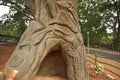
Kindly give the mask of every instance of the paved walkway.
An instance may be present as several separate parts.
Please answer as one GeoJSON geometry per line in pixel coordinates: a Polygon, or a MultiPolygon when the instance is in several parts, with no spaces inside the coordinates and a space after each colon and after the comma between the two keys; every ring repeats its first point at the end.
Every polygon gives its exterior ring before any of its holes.
{"type": "Polygon", "coordinates": [[[94,48],[90,48],[90,50],[93,49],[91,50],[95,50],[107,53],[112,54],[120,55],[120,52],[111,50],[104,49],[94,48]]]}
{"type": "MultiPolygon", "coordinates": [[[[105,49],[101,50],[103,49],[91,48],[88,50],[90,50],[90,54],[96,54],[96,52],[99,56],[107,58],[112,60],[119,61],[120,63],[120,53],[118,52],[107,50],[103,50],[105,49]]],[[[86,48],[86,50],[87,50],[87,49],[86,48]]]]}

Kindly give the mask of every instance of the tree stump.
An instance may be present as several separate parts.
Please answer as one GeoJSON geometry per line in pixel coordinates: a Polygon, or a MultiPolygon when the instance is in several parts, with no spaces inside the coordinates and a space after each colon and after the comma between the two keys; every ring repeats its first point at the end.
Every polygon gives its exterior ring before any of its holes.
{"type": "Polygon", "coordinates": [[[35,19],[32,21],[30,23],[26,30],[23,34],[15,50],[9,60],[5,68],[5,70],[10,69],[16,70],[19,72],[18,73],[15,80],[35,80],[36,75],[37,76],[57,76],[67,80],[89,80],[88,74],[87,72],[87,68],[85,56],[85,52],[84,45],[78,20],[77,11],[77,0],[35,0],[35,19]]]}

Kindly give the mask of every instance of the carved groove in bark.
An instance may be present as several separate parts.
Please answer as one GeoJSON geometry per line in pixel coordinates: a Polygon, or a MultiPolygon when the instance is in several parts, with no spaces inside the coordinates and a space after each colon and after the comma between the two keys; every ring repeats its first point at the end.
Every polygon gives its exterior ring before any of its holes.
{"type": "MultiPolygon", "coordinates": [[[[54,53],[54,50],[60,50],[59,55],[61,54],[63,57],[65,61],[66,69],[66,74],[61,76],[63,76],[69,80],[89,80],[86,63],[85,55],[84,46],[79,26],[77,14],[76,9],[76,0],[42,0],[38,2],[40,3],[36,3],[36,15],[35,17],[36,19],[32,21],[26,30],[21,38],[19,43],[10,59],[9,60],[5,68],[6,69],[11,68],[19,71],[19,73],[17,75],[16,80],[35,80],[34,78],[37,74],[38,73],[42,74],[41,71],[42,71],[41,68],[45,58],[53,51],[54,53]]],[[[55,72],[51,73],[46,75],[46,76],[50,75],[51,76],[55,75],[55,72]]],[[[48,65],[47,62],[44,64],[48,65]]],[[[39,75],[37,76],[41,76],[43,75],[39,75]]],[[[39,0],[34,0],[37,1],[39,0]]]]}

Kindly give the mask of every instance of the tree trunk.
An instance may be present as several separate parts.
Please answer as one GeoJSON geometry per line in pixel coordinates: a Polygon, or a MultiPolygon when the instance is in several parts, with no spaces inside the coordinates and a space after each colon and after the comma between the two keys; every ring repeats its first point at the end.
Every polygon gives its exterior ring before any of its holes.
{"type": "Polygon", "coordinates": [[[117,21],[118,27],[115,39],[114,40],[114,46],[115,50],[119,49],[120,43],[120,10],[117,6],[116,9],[117,7],[117,21]]]}
{"type": "Polygon", "coordinates": [[[19,71],[16,77],[16,80],[36,80],[35,77],[38,76],[58,76],[68,80],[89,80],[89,77],[87,72],[87,68],[85,56],[85,52],[84,45],[78,20],[77,12],[76,10],[77,0],[38,0],[34,0],[39,2],[35,2],[36,10],[35,20],[31,22],[22,36],[19,43],[10,59],[9,60],[4,70],[11,69],[19,71]]]}

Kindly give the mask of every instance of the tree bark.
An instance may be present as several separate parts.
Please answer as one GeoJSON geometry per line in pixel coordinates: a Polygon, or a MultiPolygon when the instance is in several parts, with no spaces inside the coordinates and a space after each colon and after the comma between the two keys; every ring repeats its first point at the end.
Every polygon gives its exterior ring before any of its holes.
{"type": "Polygon", "coordinates": [[[116,35],[114,41],[114,47],[116,51],[120,45],[120,9],[118,4],[117,6],[117,2],[115,0],[111,0],[114,2],[116,11],[117,11],[117,18],[116,16],[117,20],[116,18],[117,21],[116,26],[118,23],[118,29],[117,27],[116,35]]]}
{"type": "MultiPolygon", "coordinates": [[[[78,20],[77,11],[76,12],[77,6],[77,0],[39,0],[41,1],[36,0],[34,0],[39,2],[37,3],[35,3],[36,8],[35,15],[35,20],[34,20],[31,22],[22,36],[19,43],[10,59],[9,60],[5,68],[5,70],[10,69],[17,70],[18,72],[17,77],[16,75],[16,80],[35,80],[34,78],[38,72],[39,73],[42,74],[42,66],[45,64],[42,62],[45,62],[49,64],[51,64],[47,62],[48,61],[44,61],[47,55],[52,54],[52,51],[55,52],[54,50],[57,50],[59,56],[60,54],[63,56],[66,67],[66,77],[63,78],[66,78],[68,80],[89,80],[89,76],[88,75],[86,62],[85,55],[85,50],[83,41],[79,24],[78,20]]],[[[57,59],[57,54],[54,58],[57,59]]],[[[50,74],[46,73],[49,75],[52,76],[50,72],[50,74]]],[[[58,63],[56,62],[54,63],[58,65],[58,63]]],[[[60,62],[62,59],[61,57],[60,62]]],[[[49,58],[52,59],[54,59],[53,58],[49,58]]],[[[53,64],[52,62],[50,63],[53,64]]],[[[60,67],[59,65],[58,68],[60,67]]]]}

